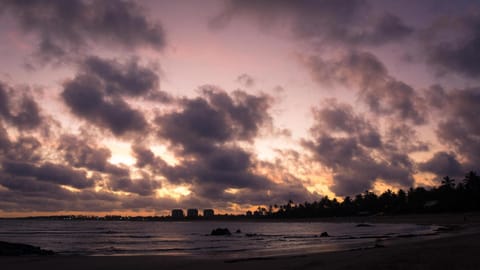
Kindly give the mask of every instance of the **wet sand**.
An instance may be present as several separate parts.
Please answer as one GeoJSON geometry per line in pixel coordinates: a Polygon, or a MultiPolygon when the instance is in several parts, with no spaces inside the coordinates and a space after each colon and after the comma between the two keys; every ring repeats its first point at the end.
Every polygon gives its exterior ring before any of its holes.
{"type": "MultiPolygon", "coordinates": [[[[380,247],[369,249],[302,255],[261,258],[247,258],[239,260],[226,260],[221,258],[211,259],[204,259],[196,257],[158,256],[42,256],[16,257],[0,257],[1,268],[6,270],[15,269],[62,269],[75,270],[98,269],[240,269],[254,270],[255,269],[354,269],[358,270],[367,269],[406,269],[410,270],[419,269],[480,269],[480,230],[479,215],[470,215],[465,218],[461,215],[428,215],[423,216],[390,217],[389,223],[394,223],[395,218],[399,222],[448,225],[457,225],[454,230],[441,233],[438,237],[391,240],[382,242],[380,247]]],[[[370,218],[362,218],[367,222],[375,222],[370,218]]],[[[376,222],[388,222],[386,217],[376,222]]]]}

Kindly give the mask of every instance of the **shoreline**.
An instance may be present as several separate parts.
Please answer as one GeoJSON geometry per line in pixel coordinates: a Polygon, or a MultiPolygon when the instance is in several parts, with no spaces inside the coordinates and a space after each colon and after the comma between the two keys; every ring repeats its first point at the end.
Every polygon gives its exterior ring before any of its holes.
{"type": "MultiPolygon", "coordinates": [[[[338,223],[387,223],[396,224],[400,223],[421,224],[427,224],[444,225],[455,224],[476,223],[480,224],[480,212],[467,212],[463,213],[418,213],[410,214],[384,215],[346,216],[321,217],[307,218],[240,218],[236,217],[230,218],[221,217],[217,218],[201,219],[189,219],[149,220],[124,220],[80,219],[76,220],[50,219],[56,221],[76,222],[79,221],[114,222],[223,222],[227,223],[232,222],[253,222],[251,223],[260,222],[284,223],[297,222],[315,222],[338,223]]],[[[21,218],[4,218],[0,217],[0,221],[17,220],[29,220],[33,221],[38,220],[50,220],[49,218],[44,219],[41,217],[29,218],[25,217],[21,218]]]]}
{"type": "Polygon", "coordinates": [[[467,233],[457,232],[445,237],[420,241],[407,241],[403,243],[398,243],[381,248],[377,248],[288,256],[256,258],[255,257],[236,260],[212,259],[206,259],[177,256],[63,256],[37,257],[33,256],[27,257],[6,257],[0,258],[2,269],[16,269],[20,270],[36,268],[43,269],[57,269],[66,268],[70,270],[93,269],[178,269],[251,269],[354,269],[358,270],[369,269],[480,269],[480,259],[477,255],[480,245],[480,233],[479,228],[475,226],[475,230],[467,233]]]}
{"type": "MultiPolygon", "coordinates": [[[[37,268],[42,269],[67,267],[71,270],[90,269],[191,269],[243,269],[247,268],[251,270],[268,268],[289,269],[412,269],[480,269],[480,259],[477,254],[480,249],[480,215],[476,213],[464,220],[462,215],[427,215],[420,218],[418,215],[399,218],[371,217],[361,221],[368,223],[394,223],[433,224],[442,226],[446,229],[431,237],[420,237],[385,239],[376,247],[342,251],[330,251],[301,254],[286,254],[262,257],[230,258],[225,257],[211,258],[203,258],[196,256],[142,255],[130,256],[34,256],[0,257],[0,263],[3,269],[28,269],[37,268]]],[[[356,220],[349,219],[344,222],[361,223],[356,220]]]]}

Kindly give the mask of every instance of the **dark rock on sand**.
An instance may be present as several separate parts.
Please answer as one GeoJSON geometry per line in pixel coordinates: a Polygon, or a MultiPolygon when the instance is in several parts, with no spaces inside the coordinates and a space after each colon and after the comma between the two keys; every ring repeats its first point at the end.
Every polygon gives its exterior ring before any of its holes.
{"type": "Polygon", "coordinates": [[[373,225],[365,223],[359,223],[361,224],[357,224],[356,227],[372,227],[373,225]]]}
{"type": "Polygon", "coordinates": [[[242,233],[243,232],[239,229],[237,229],[235,233],[240,234],[238,233],[242,233]]]}
{"type": "Polygon", "coordinates": [[[33,255],[53,255],[54,253],[53,251],[49,250],[45,250],[38,247],[26,244],[14,243],[12,243],[0,241],[0,256],[12,256],[33,255]]]}
{"type": "Polygon", "coordinates": [[[459,230],[461,227],[457,225],[452,225],[448,226],[443,226],[436,229],[435,228],[435,232],[451,232],[457,230],[459,230]]]}
{"type": "Polygon", "coordinates": [[[322,232],[320,235],[320,237],[329,237],[329,234],[326,232],[322,232]]]}
{"type": "Polygon", "coordinates": [[[212,230],[211,235],[216,235],[214,236],[223,235],[231,235],[231,232],[227,229],[229,228],[219,228],[212,230]]]}

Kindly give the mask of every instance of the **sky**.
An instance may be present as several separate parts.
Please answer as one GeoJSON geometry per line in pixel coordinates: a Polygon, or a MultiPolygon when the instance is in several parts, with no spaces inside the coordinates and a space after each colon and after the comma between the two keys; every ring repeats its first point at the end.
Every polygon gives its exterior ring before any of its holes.
{"type": "Polygon", "coordinates": [[[433,187],[447,174],[460,181],[466,172],[479,169],[480,160],[480,3],[476,1],[415,0],[278,0],[132,1],[110,0],[1,0],[0,5],[0,211],[0,216],[79,214],[165,215],[173,208],[213,208],[218,213],[239,213],[262,206],[318,200],[324,196],[342,198],[367,191],[381,192],[419,186],[433,187]]]}

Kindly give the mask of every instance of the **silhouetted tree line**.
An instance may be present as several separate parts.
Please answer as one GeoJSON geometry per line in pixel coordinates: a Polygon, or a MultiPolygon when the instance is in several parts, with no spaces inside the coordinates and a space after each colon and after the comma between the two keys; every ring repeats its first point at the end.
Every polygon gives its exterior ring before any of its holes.
{"type": "Polygon", "coordinates": [[[475,172],[471,171],[465,175],[464,180],[456,184],[456,180],[446,175],[442,180],[440,185],[430,189],[426,189],[422,187],[411,188],[406,191],[401,189],[397,192],[388,190],[379,195],[369,191],[357,195],[353,198],[348,196],[340,203],[336,198],[330,199],[327,195],[318,201],[301,203],[296,204],[290,201],[284,205],[274,205],[267,208],[260,207],[252,214],[253,216],[287,218],[327,217],[338,216],[369,215],[382,213],[388,214],[426,213],[480,211],[480,177],[475,172]]]}

